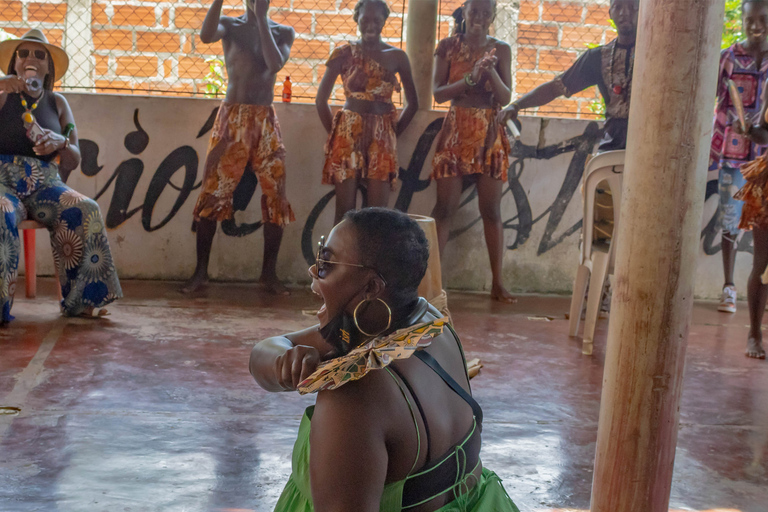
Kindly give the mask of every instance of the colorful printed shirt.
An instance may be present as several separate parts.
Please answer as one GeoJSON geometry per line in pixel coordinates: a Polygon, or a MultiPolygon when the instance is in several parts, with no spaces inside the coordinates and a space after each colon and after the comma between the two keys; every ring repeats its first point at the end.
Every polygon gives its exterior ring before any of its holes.
{"type": "Polygon", "coordinates": [[[737,118],[736,111],[732,104],[728,90],[727,79],[733,80],[741,93],[741,97],[748,122],[755,122],[761,107],[760,102],[764,84],[768,76],[768,58],[764,59],[759,70],[756,66],[756,59],[744,49],[740,42],[721,52],[718,80],[717,97],[709,166],[709,170],[718,170],[724,165],[737,169],[743,164],[754,159],[762,153],[761,148],[746,137],[733,133],[730,126],[737,118]]]}
{"type": "Polygon", "coordinates": [[[597,86],[605,102],[606,108],[606,121],[604,127],[604,137],[600,144],[600,151],[625,149],[630,105],[635,51],[635,45],[623,45],[614,40],[607,44],[590,49],[580,56],[572,66],[555,80],[562,85],[561,94],[569,97],[591,86],[597,86]]]}

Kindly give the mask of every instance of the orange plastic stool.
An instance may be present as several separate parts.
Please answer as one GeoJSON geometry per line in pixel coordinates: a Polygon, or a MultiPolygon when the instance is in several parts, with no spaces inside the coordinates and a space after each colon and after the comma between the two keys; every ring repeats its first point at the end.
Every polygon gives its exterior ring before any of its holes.
{"type": "MultiPolygon", "coordinates": [[[[25,273],[26,297],[32,299],[36,297],[36,239],[35,230],[40,229],[45,229],[45,226],[34,220],[26,220],[21,222],[17,229],[23,230],[25,273]]],[[[62,299],[60,284],[58,282],[58,269],[54,269],[57,281],[57,290],[59,299],[62,299]]]]}

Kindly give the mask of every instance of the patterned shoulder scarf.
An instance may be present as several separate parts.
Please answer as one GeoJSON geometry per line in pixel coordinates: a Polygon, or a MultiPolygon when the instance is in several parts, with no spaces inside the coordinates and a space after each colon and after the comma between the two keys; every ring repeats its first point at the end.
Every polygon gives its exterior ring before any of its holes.
{"type": "Polygon", "coordinates": [[[343,356],[329,360],[320,364],[315,372],[299,384],[298,390],[301,395],[320,391],[335,389],[351,381],[359,380],[372,370],[383,369],[395,360],[408,358],[417,350],[429,346],[434,338],[440,335],[449,321],[446,316],[435,320],[410,326],[396,331],[386,336],[375,338],[352,350],[343,356]]]}

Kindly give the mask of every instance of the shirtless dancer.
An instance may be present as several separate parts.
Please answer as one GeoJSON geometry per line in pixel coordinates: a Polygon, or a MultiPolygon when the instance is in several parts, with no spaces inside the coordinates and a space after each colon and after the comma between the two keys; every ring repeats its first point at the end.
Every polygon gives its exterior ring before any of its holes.
{"type": "Polygon", "coordinates": [[[184,294],[194,292],[207,282],[209,257],[218,221],[233,218],[233,194],[245,171],[255,173],[262,188],[262,213],[265,240],[262,273],[259,281],[272,293],[287,295],[288,291],[277,278],[276,264],[284,226],[295,219],[285,194],[285,150],[272,103],[276,76],[288,59],[295,32],[291,27],[280,25],[268,19],[269,0],[248,0],[245,15],[236,18],[221,16],[222,0],[214,0],[200,30],[200,39],[204,44],[222,40],[228,77],[227,95],[220,108],[213,128],[206,161],[201,192],[193,213],[197,224],[197,266],[194,274],[181,290],[184,294]]]}

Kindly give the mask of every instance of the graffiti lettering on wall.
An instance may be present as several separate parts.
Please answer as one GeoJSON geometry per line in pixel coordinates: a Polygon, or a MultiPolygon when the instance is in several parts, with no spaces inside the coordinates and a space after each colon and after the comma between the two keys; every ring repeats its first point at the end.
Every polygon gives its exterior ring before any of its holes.
{"type": "MultiPolygon", "coordinates": [[[[590,122],[579,136],[548,146],[531,146],[516,142],[512,149],[512,160],[504,195],[510,194],[515,206],[516,215],[503,221],[504,230],[515,231],[514,239],[507,249],[514,250],[529,241],[534,226],[541,221],[547,222],[538,245],[536,254],[544,254],[581,229],[582,220],[559,230],[567,209],[580,185],[586,160],[603,133],[596,122],[590,122]],[[528,160],[549,160],[564,154],[572,154],[566,174],[552,203],[535,217],[526,191],[521,180],[528,160]]],[[[150,143],[150,137],[140,124],[139,109],[135,109],[133,119],[135,130],[126,135],[123,144],[128,153],[135,155],[121,162],[95,196],[97,200],[112,188],[112,195],[105,219],[108,229],[116,229],[141,210],[141,223],[146,232],[156,231],[170,222],[200,183],[197,179],[199,164],[198,153],[190,146],[184,145],[170,151],[154,172],[141,206],[131,206],[136,189],[145,171],[145,165],[140,157],[150,143]],[[153,213],[160,197],[167,189],[174,190],[177,194],[172,207],[162,220],[153,219],[153,213]],[[172,181],[177,172],[182,172],[182,182],[179,186],[172,181]]],[[[394,208],[408,212],[415,194],[424,191],[430,184],[430,179],[421,177],[429,152],[444,120],[440,117],[429,124],[421,135],[406,168],[400,168],[399,177],[401,183],[394,208]]],[[[312,209],[304,223],[301,241],[302,253],[309,264],[313,261],[313,231],[318,220],[335,196],[333,190],[321,197],[312,209]]],[[[92,140],[81,139],[82,162],[81,167],[85,176],[94,177],[104,169],[98,164],[100,146],[92,140]]],[[[258,183],[254,173],[246,172],[234,194],[234,211],[245,211],[256,191],[258,183]]],[[[721,248],[715,244],[719,234],[719,223],[716,213],[703,231],[702,238],[705,254],[714,254],[721,248]]],[[[229,236],[247,236],[261,228],[261,222],[239,224],[233,219],[222,223],[222,231],[229,236]]],[[[197,134],[198,139],[205,136],[212,129],[218,110],[218,106],[211,113],[197,134]]],[[[454,229],[450,238],[456,238],[481,221],[478,213],[467,223],[454,229]]],[[[463,185],[466,193],[460,207],[468,207],[477,196],[472,183],[468,182],[463,185]]],[[[739,250],[751,250],[751,237],[746,236],[741,239],[739,250]]],[[[717,183],[710,181],[707,188],[707,198],[717,193],[717,183]]],[[[365,205],[365,189],[361,186],[361,194],[365,205]]],[[[546,130],[546,121],[543,121],[542,130],[546,130]]]]}

